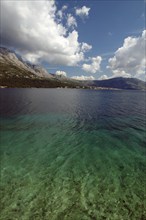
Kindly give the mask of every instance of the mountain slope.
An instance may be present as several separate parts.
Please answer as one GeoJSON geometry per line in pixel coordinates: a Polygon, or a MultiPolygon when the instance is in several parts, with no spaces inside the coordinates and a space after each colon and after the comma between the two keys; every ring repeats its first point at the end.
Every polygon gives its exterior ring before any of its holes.
{"type": "Polygon", "coordinates": [[[47,88],[62,87],[79,88],[102,89],[121,89],[142,90],[146,90],[146,82],[144,82],[138,79],[132,78],[122,78],[122,77],[105,80],[84,81],[80,81],[66,77],[55,75],[57,74],[52,74],[48,73],[45,69],[40,66],[36,65],[23,61],[23,59],[13,51],[10,50],[2,47],[0,47],[0,86],[3,87],[38,87],[47,88]]]}
{"type": "Polygon", "coordinates": [[[1,47],[0,50],[0,86],[9,87],[42,87],[46,88],[53,87],[76,87],[79,83],[75,80],[69,80],[68,78],[64,78],[54,75],[48,73],[45,69],[40,66],[31,64],[32,63],[25,62],[21,57],[16,55],[15,52],[12,51],[6,48],[1,47]]]}
{"type": "Polygon", "coordinates": [[[135,78],[128,78],[116,77],[118,78],[113,78],[106,80],[95,80],[91,82],[89,82],[88,80],[87,85],[97,87],[112,88],[123,89],[140,90],[146,90],[146,82],[140,80],[135,78]]]}
{"type": "Polygon", "coordinates": [[[5,77],[10,77],[13,75],[17,75],[17,77],[23,77],[27,76],[32,78],[36,76],[40,77],[51,78],[52,76],[46,70],[41,67],[34,65],[32,65],[24,61],[23,60],[21,57],[16,55],[15,52],[12,51],[6,48],[2,48],[1,46],[0,51],[0,62],[1,70],[2,74],[5,74],[5,77]]]}

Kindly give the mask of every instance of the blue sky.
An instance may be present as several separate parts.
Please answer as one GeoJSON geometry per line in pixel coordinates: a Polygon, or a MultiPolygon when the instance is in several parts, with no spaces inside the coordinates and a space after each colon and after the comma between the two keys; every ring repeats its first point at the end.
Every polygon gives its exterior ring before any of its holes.
{"type": "Polygon", "coordinates": [[[2,44],[9,47],[13,48],[25,58],[32,62],[39,63],[45,67],[49,72],[61,74],[66,74],[66,76],[84,79],[86,77],[98,79],[121,76],[126,77],[136,77],[142,79],[145,77],[145,63],[144,59],[145,51],[145,13],[145,4],[143,0],[135,1],[117,1],[104,1],[88,0],[72,1],[74,0],[58,1],[50,0],[46,6],[46,1],[32,1],[33,5],[27,1],[21,1],[18,3],[12,0],[12,4],[4,0],[2,5],[3,9],[2,18],[2,44]],[[14,39],[13,30],[15,33],[16,39],[14,39]],[[44,16],[48,13],[50,17],[44,16]],[[9,20],[7,19],[13,16],[13,18],[9,20]],[[5,14],[9,15],[6,19],[5,14]],[[34,11],[32,13],[32,6],[34,11]]]}
{"type": "MultiPolygon", "coordinates": [[[[73,9],[77,4],[79,8],[85,5],[91,9],[89,15],[89,17],[84,19],[84,23],[79,17],[78,20],[78,24],[79,40],[84,41],[92,45],[92,50],[87,53],[90,57],[98,55],[102,56],[104,60],[102,62],[101,67],[102,65],[101,71],[106,74],[110,76],[111,72],[106,69],[107,62],[109,57],[113,56],[114,52],[123,45],[124,39],[129,36],[139,36],[144,29],[145,25],[144,12],[144,2],[142,1],[98,1],[92,0],[90,1],[60,1],[58,5],[60,8],[62,4],[63,5],[68,5],[69,11],[73,11],[73,9]]],[[[67,68],[61,68],[73,75],[75,70],[80,74],[83,75],[85,74],[83,70],[76,68],[71,69],[66,67],[67,68]]],[[[102,74],[98,73],[93,76],[97,77],[102,74]]]]}

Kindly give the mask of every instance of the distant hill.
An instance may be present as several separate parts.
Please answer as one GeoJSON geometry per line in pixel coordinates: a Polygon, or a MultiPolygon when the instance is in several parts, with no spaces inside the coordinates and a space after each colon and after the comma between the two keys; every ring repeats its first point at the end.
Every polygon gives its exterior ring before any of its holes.
{"type": "Polygon", "coordinates": [[[118,78],[113,78],[106,80],[97,80],[90,82],[88,82],[88,85],[97,87],[112,88],[123,89],[140,90],[146,90],[146,82],[140,80],[135,78],[130,78],[116,77],[118,78]]]}
{"type": "Polygon", "coordinates": [[[48,73],[44,68],[38,65],[34,65],[30,63],[23,60],[20,55],[16,54],[15,51],[13,51],[3,47],[0,47],[0,86],[3,87],[14,87],[23,88],[27,87],[48,88],[64,87],[73,88],[78,88],[101,89],[125,89],[142,90],[146,90],[146,82],[144,82],[138,79],[132,78],[122,78],[122,77],[105,80],[82,81],[77,80],[66,77],[48,73]]]}

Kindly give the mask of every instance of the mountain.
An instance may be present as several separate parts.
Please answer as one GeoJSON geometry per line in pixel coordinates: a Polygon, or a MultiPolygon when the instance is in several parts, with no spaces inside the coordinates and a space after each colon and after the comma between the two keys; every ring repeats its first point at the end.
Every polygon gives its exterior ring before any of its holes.
{"type": "Polygon", "coordinates": [[[111,88],[120,89],[137,90],[146,90],[146,82],[140,80],[135,78],[130,78],[116,77],[118,78],[113,78],[105,80],[95,80],[91,82],[86,83],[90,86],[97,87],[111,88]]]}
{"type": "Polygon", "coordinates": [[[23,59],[18,55],[14,52],[13,51],[6,48],[1,47],[0,50],[0,60],[1,70],[2,74],[5,74],[5,77],[11,77],[13,74],[15,77],[17,73],[17,77],[26,77],[27,79],[27,76],[33,78],[37,77],[35,76],[48,78],[52,77],[52,75],[48,73],[45,69],[36,65],[33,65],[27,62],[23,61],[23,59]]]}
{"type": "Polygon", "coordinates": [[[62,76],[57,76],[59,75],[49,73],[42,67],[41,66],[32,64],[23,60],[21,56],[17,54],[13,51],[3,47],[0,47],[0,86],[3,87],[15,87],[22,88],[20,87],[26,88],[24,87],[50,88],[61,87],[78,88],[99,89],[121,89],[142,90],[146,90],[146,82],[144,82],[138,79],[134,78],[123,78],[121,77],[104,80],[82,81],[77,80],[62,76]]]}
{"type": "Polygon", "coordinates": [[[0,47],[0,86],[3,87],[42,87],[46,88],[53,87],[74,87],[78,86],[79,82],[75,80],[72,80],[66,77],[63,77],[55,75],[49,73],[42,67],[38,65],[34,65],[30,63],[25,61],[18,55],[13,51],[3,47],[0,47]]]}

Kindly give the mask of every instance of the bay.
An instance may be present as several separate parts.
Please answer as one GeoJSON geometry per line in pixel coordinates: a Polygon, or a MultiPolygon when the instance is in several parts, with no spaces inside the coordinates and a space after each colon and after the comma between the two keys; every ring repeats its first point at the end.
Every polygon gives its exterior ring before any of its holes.
{"type": "Polygon", "coordinates": [[[145,157],[146,151],[146,93],[142,91],[114,91],[110,90],[103,91],[72,89],[0,89],[1,105],[0,109],[1,119],[1,146],[0,150],[1,156],[1,214],[0,219],[4,220],[8,219],[37,220],[59,219],[71,220],[97,219],[125,220],[129,219],[133,220],[146,219],[145,195],[145,187],[146,173],[145,175],[146,161],[145,157]]]}

